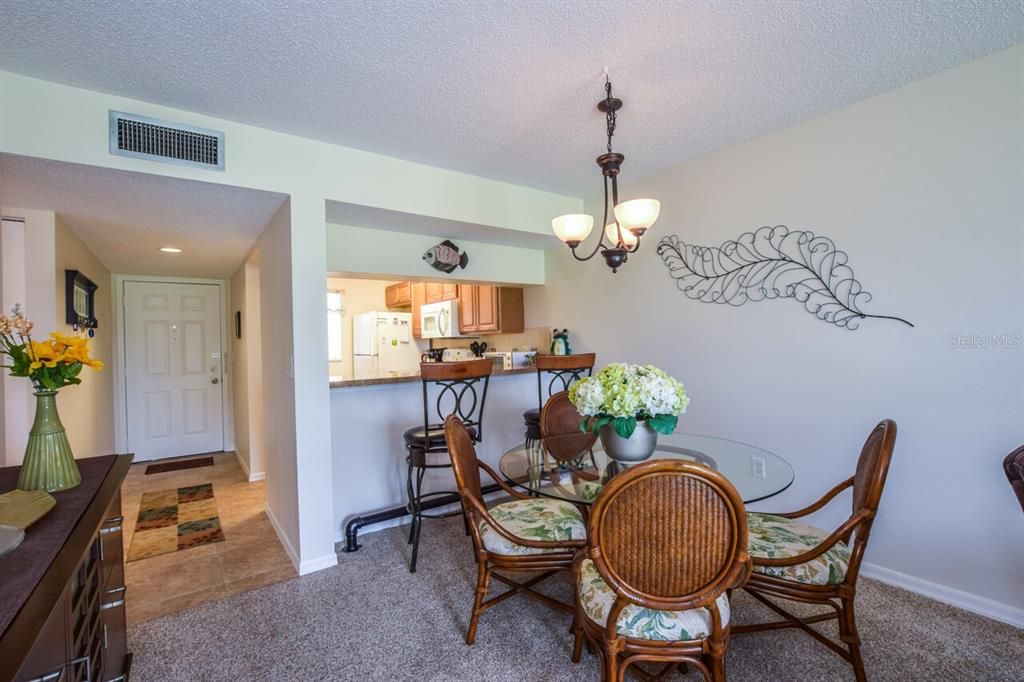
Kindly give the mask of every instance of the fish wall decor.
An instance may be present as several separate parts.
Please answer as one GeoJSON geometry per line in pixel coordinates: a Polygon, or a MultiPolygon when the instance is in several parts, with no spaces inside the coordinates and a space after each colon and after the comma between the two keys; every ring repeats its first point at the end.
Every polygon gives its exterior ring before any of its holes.
{"type": "Polygon", "coordinates": [[[439,244],[432,247],[425,252],[422,257],[429,265],[438,270],[445,273],[451,273],[458,267],[465,269],[468,263],[469,258],[465,252],[461,252],[455,244],[449,240],[445,240],[439,244]]]}

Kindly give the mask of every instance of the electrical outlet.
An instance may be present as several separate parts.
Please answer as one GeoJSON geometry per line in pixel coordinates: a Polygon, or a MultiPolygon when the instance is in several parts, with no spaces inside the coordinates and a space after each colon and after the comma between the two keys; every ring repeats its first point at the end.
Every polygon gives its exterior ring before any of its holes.
{"type": "Polygon", "coordinates": [[[759,456],[753,456],[751,459],[751,473],[755,478],[766,479],[766,463],[764,458],[759,456]]]}

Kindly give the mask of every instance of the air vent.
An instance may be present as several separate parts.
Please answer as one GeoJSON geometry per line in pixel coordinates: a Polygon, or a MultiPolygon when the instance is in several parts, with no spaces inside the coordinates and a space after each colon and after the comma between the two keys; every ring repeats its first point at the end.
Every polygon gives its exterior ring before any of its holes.
{"type": "Polygon", "coordinates": [[[222,132],[173,123],[167,121],[114,111],[109,112],[109,148],[110,154],[224,171],[224,136],[222,132]]]}

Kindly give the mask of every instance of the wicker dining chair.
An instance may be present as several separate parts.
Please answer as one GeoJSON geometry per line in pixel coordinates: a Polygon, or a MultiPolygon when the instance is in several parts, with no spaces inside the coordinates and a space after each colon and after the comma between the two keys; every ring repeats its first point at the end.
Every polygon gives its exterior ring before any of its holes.
{"type": "Polygon", "coordinates": [[[897,428],[894,421],[887,419],[877,425],[864,443],[854,475],[834,487],[812,505],[794,512],[773,515],[753,512],[748,514],[749,546],[754,572],[745,588],[752,596],[786,620],[738,626],[732,631],[736,634],[793,627],[800,628],[850,663],[858,682],[866,680],[854,610],[857,579],[873,522],[877,513],[895,443],[897,428]],[[822,508],[846,488],[853,488],[853,514],[834,531],[830,532],[794,521],[822,508]],[[829,612],[802,618],[788,612],[771,600],[768,596],[830,607],[829,612]],[[838,621],[841,645],[812,628],[811,624],[834,619],[838,621]]]}
{"type": "MultiPolygon", "coordinates": [[[[578,553],[572,567],[577,596],[573,661],[579,662],[584,638],[598,649],[602,659],[602,681],[619,682],[631,668],[642,662],[663,662],[659,677],[680,664],[693,665],[711,680],[725,680],[725,657],[730,628],[729,590],[742,585],[751,571],[743,502],[733,485],[720,473],[695,463],[677,460],[656,460],[631,467],[611,480],[596,500],[589,519],[587,549],[578,553]]],[[[635,669],[644,678],[648,671],[635,669]]]]}
{"type": "Polygon", "coordinates": [[[561,571],[571,569],[574,552],[584,546],[586,528],[580,511],[570,503],[554,499],[529,497],[513,489],[487,464],[477,459],[472,434],[457,416],[451,415],[445,420],[444,429],[457,486],[470,526],[478,573],[473,609],[465,640],[467,644],[474,644],[480,614],[516,594],[523,594],[564,612],[574,613],[573,607],[533,590],[533,586],[561,571]],[[514,500],[486,508],[481,490],[481,468],[514,500]],[[490,599],[486,599],[492,577],[512,588],[490,599]],[[498,572],[498,571],[538,573],[521,583],[498,572]]]}
{"type": "Polygon", "coordinates": [[[537,444],[543,442],[543,454],[549,454],[560,462],[578,462],[589,453],[592,457],[592,448],[598,437],[581,429],[582,417],[569,399],[569,391],[561,391],[554,394],[546,401],[540,415],[539,423],[541,440],[537,444]],[[559,438],[548,438],[556,435],[559,438]]]}
{"type": "Polygon", "coordinates": [[[525,439],[528,446],[538,440],[541,436],[540,420],[545,402],[545,392],[549,400],[558,390],[567,391],[571,385],[585,376],[591,376],[596,360],[596,353],[571,355],[535,355],[538,400],[537,407],[526,410],[523,414],[525,426],[525,439]],[[546,390],[544,385],[547,381],[546,390]]]}
{"type": "Polygon", "coordinates": [[[1007,455],[1003,462],[1004,471],[1017,498],[1023,511],[1024,509],[1024,444],[1007,455]]]}

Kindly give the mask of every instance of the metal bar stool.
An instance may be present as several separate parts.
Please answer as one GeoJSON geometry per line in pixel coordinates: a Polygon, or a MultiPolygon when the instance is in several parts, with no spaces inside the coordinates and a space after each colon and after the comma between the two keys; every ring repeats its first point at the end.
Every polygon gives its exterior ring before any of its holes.
{"type": "Polygon", "coordinates": [[[583,377],[583,372],[590,377],[597,357],[594,353],[572,355],[536,355],[538,399],[537,407],[526,410],[523,414],[526,429],[525,434],[526,445],[530,446],[541,439],[541,411],[546,400],[556,393],[568,390],[573,383],[583,377]],[[547,389],[545,397],[543,384],[547,379],[547,389]]]}
{"type": "Polygon", "coordinates": [[[423,425],[407,429],[403,435],[408,454],[406,459],[408,467],[407,483],[408,509],[412,519],[408,541],[413,546],[409,572],[416,572],[422,518],[441,518],[464,512],[431,515],[423,514],[422,505],[425,499],[447,495],[459,496],[453,491],[438,491],[422,494],[423,479],[428,469],[452,468],[444,431],[444,421],[450,415],[456,415],[466,426],[474,443],[482,442],[482,423],[485,401],[493,362],[487,359],[469,361],[422,363],[420,367],[423,390],[423,425]],[[430,385],[436,390],[431,405],[430,385]]]}

